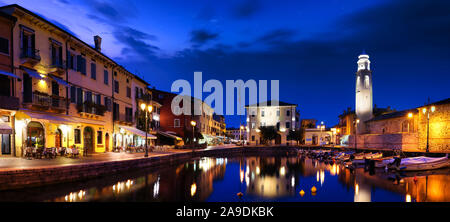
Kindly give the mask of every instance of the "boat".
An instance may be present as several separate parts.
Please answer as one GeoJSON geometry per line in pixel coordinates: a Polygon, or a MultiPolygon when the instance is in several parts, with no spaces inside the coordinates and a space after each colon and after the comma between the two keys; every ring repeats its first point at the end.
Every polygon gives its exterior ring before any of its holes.
{"type": "Polygon", "coordinates": [[[443,168],[448,167],[450,166],[450,159],[448,158],[448,154],[445,155],[447,156],[435,158],[436,157],[425,157],[425,156],[406,158],[400,159],[400,163],[397,167],[395,160],[391,165],[390,163],[390,168],[402,171],[412,171],[431,170],[443,168]]]}
{"type": "MultiPolygon", "coordinates": [[[[391,156],[389,157],[378,158],[374,159],[375,163],[375,167],[378,168],[383,168],[390,164],[392,164],[394,161],[395,156],[391,156]]],[[[396,157],[398,157],[397,155],[396,157]]]]}

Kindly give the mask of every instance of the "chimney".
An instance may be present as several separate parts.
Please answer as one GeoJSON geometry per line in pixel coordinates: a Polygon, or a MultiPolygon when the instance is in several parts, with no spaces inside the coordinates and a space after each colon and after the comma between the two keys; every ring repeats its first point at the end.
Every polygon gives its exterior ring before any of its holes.
{"type": "Polygon", "coordinates": [[[102,38],[100,36],[96,35],[95,37],[94,35],[95,49],[99,52],[101,52],[101,42],[102,38]]]}

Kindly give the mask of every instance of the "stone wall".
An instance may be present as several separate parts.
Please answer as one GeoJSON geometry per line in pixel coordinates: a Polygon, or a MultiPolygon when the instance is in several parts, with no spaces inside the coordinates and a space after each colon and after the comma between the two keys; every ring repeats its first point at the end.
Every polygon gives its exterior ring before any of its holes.
{"type": "MultiPolygon", "coordinates": [[[[358,135],[357,145],[356,143],[357,148],[373,149],[388,150],[399,150],[411,152],[416,152],[421,151],[417,148],[418,140],[418,133],[396,133],[394,134],[368,134],[358,135]]],[[[355,144],[354,137],[352,134],[349,138],[349,146],[354,148],[355,144]]]]}
{"type": "MultiPolygon", "coordinates": [[[[430,113],[429,128],[429,148],[430,152],[450,152],[450,104],[446,104],[442,105],[435,105],[435,112],[430,113]]],[[[419,123],[418,127],[419,139],[418,144],[419,150],[424,151],[426,150],[427,138],[427,115],[422,112],[423,106],[419,111],[419,123]]]]}

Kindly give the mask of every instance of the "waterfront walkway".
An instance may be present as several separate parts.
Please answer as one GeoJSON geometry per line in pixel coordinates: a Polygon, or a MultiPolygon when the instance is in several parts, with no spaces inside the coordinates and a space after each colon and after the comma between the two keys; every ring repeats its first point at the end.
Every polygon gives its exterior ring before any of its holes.
{"type": "MultiPolygon", "coordinates": [[[[95,163],[104,162],[108,162],[138,159],[144,158],[145,153],[128,153],[122,152],[120,153],[108,152],[106,153],[100,153],[90,154],[87,157],[81,156],[74,158],[64,157],[58,156],[54,159],[48,159],[44,158],[40,159],[27,159],[24,157],[0,157],[0,171],[8,171],[26,169],[37,169],[57,167],[62,166],[66,166],[95,163]]],[[[164,151],[157,151],[149,152],[149,157],[155,157],[160,156],[171,155],[177,153],[183,153],[192,152],[192,149],[168,149],[164,151]]],[[[236,147],[237,146],[225,145],[223,146],[209,147],[204,150],[220,149],[224,149],[236,147]]]]}

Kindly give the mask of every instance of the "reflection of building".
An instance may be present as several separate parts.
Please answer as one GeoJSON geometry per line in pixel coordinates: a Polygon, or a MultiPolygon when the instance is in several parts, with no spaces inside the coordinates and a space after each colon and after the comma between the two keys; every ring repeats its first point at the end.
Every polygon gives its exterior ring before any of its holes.
{"type": "MultiPolygon", "coordinates": [[[[82,41],[75,36],[38,15],[18,5],[7,5],[0,8],[0,12],[8,14],[8,18],[15,17],[17,21],[11,33],[12,39],[2,40],[6,45],[10,44],[8,53],[1,53],[0,58],[9,55],[13,69],[1,66],[0,70],[8,71],[8,81],[1,81],[5,86],[11,83],[10,87],[1,87],[4,91],[11,90],[9,98],[1,98],[4,102],[13,104],[18,103],[19,110],[12,117],[2,119],[2,122],[7,121],[14,127],[15,135],[11,140],[14,145],[11,153],[16,156],[22,156],[24,147],[68,147],[75,146],[86,152],[100,152],[111,151],[114,146],[125,146],[131,143],[136,143],[138,137],[143,137],[144,132],[135,128],[135,115],[136,107],[133,87],[147,92],[148,83],[131,73],[101,52],[101,39],[98,35],[94,37],[95,47],[82,41]]],[[[5,33],[11,29],[4,26],[1,30],[5,33]]],[[[2,139],[6,141],[6,137],[2,135],[2,139]]]]}
{"type": "Polygon", "coordinates": [[[291,104],[279,101],[267,101],[256,104],[244,106],[247,110],[247,123],[248,131],[247,140],[252,144],[261,144],[262,140],[259,133],[259,127],[271,126],[275,126],[279,136],[275,139],[275,144],[284,144],[288,143],[287,136],[290,130],[298,130],[299,126],[299,114],[296,109],[298,105],[294,104],[291,104]]]}
{"type": "Polygon", "coordinates": [[[298,182],[297,174],[302,167],[299,167],[301,163],[299,161],[296,157],[291,158],[269,157],[246,157],[245,168],[243,163],[242,165],[241,172],[241,183],[245,182],[247,185],[247,193],[259,196],[270,198],[295,195],[295,186],[298,182]]]}

